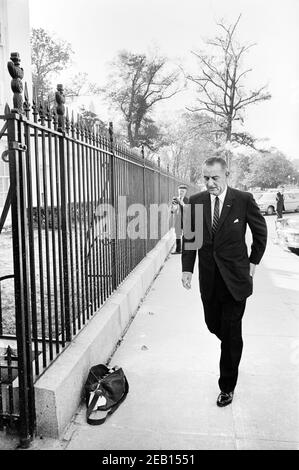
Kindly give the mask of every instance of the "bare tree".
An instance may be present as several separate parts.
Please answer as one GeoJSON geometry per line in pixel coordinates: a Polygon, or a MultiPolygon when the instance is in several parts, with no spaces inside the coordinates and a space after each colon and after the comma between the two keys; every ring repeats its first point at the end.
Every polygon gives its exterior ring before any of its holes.
{"type": "Polygon", "coordinates": [[[167,59],[162,57],[149,58],[144,54],[135,54],[127,51],[123,51],[118,54],[117,60],[113,63],[113,79],[106,88],[105,92],[108,99],[119,108],[126,122],[127,134],[128,142],[131,147],[139,147],[143,145],[154,151],[163,143],[163,139],[154,121],[151,117],[151,113],[155,105],[160,101],[169,99],[179,92],[177,85],[178,72],[166,72],[167,59]]]}
{"type": "Polygon", "coordinates": [[[75,74],[70,82],[66,83],[65,88],[65,96],[71,100],[79,97],[86,96],[93,96],[101,94],[101,89],[96,83],[88,81],[88,74],[84,72],[80,72],[75,74]]]}
{"type": "Polygon", "coordinates": [[[192,52],[200,61],[200,72],[199,76],[188,75],[187,79],[199,86],[200,97],[198,98],[199,106],[192,108],[188,108],[189,111],[204,112],[209,114],[216,127],[213,131],[223,138],[224,137],[226,142],[236,141],[243,144],[253,146],[255,141],[253,137],[243,132],[238,132],[234,130],[233,125],[236,121],[244,122],[244,111],[249,105],[270,99],[271,95],[266,90],[266,85],[254,90],[246,90],[244,84],[244,78],[253,69],[243,68],[243,60],[245,53],[255,44],[250,44],[240,45],[235,38],[235,33],[241,17],[241,14],[233,25],[227,26],[222,22],[217,23],[222,33],[206,43],[214,48],[215,54],[207,55],[203,53],[192,52]]]}

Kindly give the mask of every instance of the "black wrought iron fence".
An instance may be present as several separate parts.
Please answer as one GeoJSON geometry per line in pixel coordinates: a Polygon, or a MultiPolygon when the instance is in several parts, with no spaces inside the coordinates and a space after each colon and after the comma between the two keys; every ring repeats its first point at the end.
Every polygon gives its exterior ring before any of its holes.
{"type": "MultiPolygon", "coordinates": [[[[5,124],[2,134],[8,137],[8,150],[5,155],[9,165],[10,177],[9,203],[11,208],[15,303],[19,400],[18,412],[21,416],[21,431],[24,441],[33,433],[35,424],[34,397],[34,382],[71,341],[74,337],[166,232],[170,227],[159,216],[155,234],[150,219],[151,209],[154,204],[167,204],[176,192],[180,181],[160,166],[160,159],[156,165],[145,158],[143,148],[140,155],[115,142],[112,122],[107,135],[100,135],[97,130],[86,127],[84,120],[65,109],[63,87],[58,84],[54,107],[47,102],[39,102],[34,98],[30,104],[26,84],[23,101],[22,90],[22,71],[18,54],[12,54],[9,69],[11,75],[14,105],[12,111],[6,106],[4,118],[5,124]]],[[[11,374],[12,360],[11,350],[6,350],[9,369],[11,374]]],[[[6,412],[15,416],[15,408],[9,405],[6,412]]],[[[3,317],[0,302],[0,329],[3,317]]],[[[190,193],[198,189],[189,185],[190,193]]]]}
{"type": "Polygon", "coordinates": [[[7,426],[11,429],[17,430],[20,417],[19,412],[19,403],[17,378],[18,376],[18,362],[17,349],[13,350],[11,346],[9,346],[0,348],[0,430],[7,426]]]}

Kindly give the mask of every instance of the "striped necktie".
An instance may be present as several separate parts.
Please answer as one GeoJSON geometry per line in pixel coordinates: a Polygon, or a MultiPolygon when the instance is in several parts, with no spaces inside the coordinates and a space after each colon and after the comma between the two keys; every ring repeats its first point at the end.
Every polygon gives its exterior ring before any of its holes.
{"type": "Polygon", "coordinates": [[[220,197],[216,196],[215,200],[214,211],[213,218],[212,231],[214,235],[216,231],[218,226],[219,218],[219,198],[220,197]]]}

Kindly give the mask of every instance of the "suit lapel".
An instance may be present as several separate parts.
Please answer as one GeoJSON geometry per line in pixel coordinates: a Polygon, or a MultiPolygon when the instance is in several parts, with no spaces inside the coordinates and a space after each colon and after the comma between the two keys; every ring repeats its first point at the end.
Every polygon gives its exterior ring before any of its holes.
{"type": "Polygon", "coordinates": [[[219,232],[221,227],[223,223],[230,211],[235,197],[233,193],[233,191],[229,186],[227,189],[226,197],[225,197],[221,213],[219,220],[218,225],[216,232],[217,233],[219,232]]]}

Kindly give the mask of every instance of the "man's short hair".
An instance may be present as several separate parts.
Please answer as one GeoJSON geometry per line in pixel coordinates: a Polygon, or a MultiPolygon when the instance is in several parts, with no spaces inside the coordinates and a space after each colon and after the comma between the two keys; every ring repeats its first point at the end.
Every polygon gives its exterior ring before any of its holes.
{"type": "Polygon", "coordinates": [[[183,184],[180,184],[178,187],[178,189],[186,189],[187,191],[187,185],[183,184]]]}
{"type": "Polygon", "coordinates": [[[203,167],[204,165],[211,166],[218,163],[219,164],[220,164],[223,170],[227,170],[228,169],[226,161],[221,157],[215,156],[207,158],[203,163],[203,167]]]}

